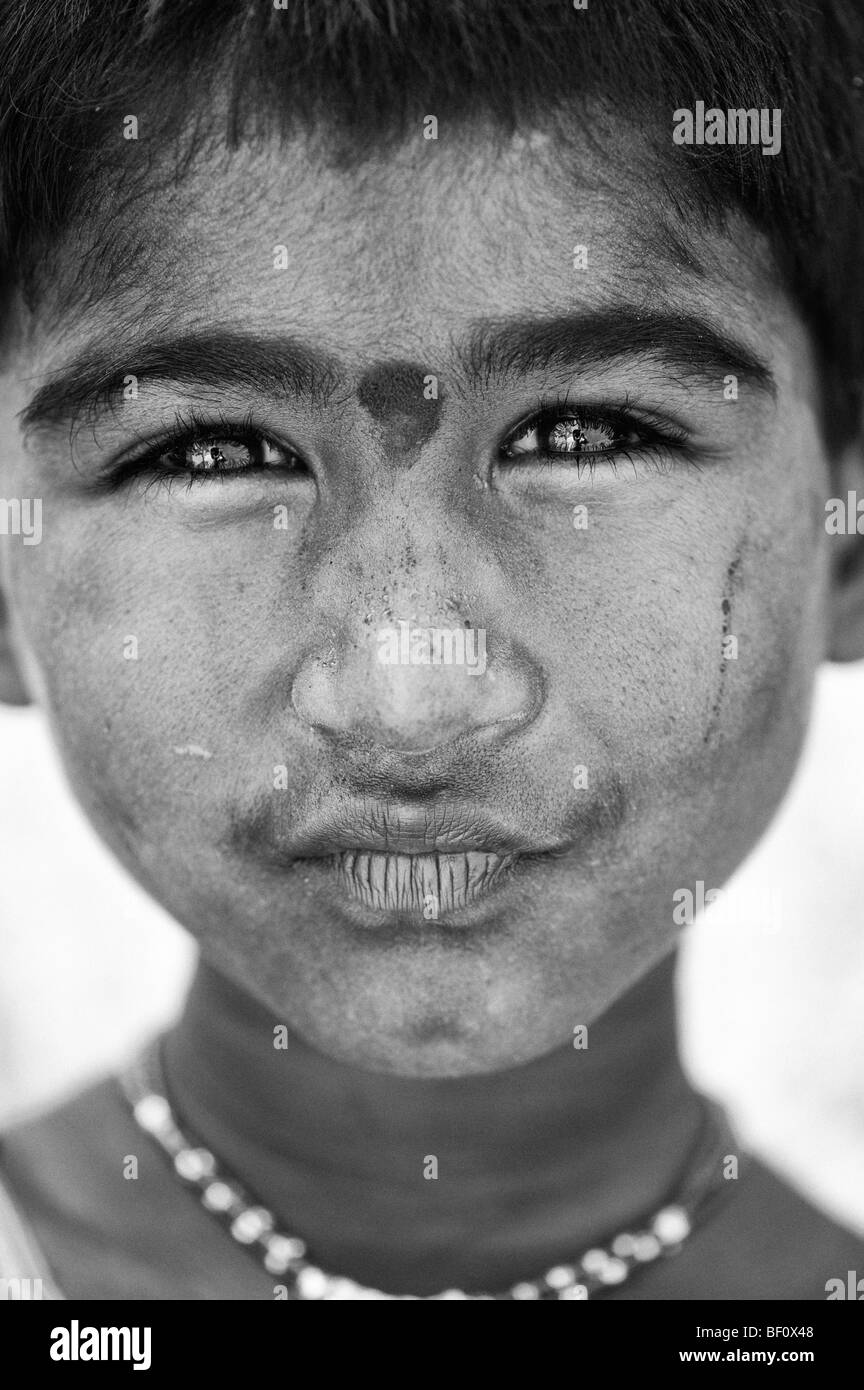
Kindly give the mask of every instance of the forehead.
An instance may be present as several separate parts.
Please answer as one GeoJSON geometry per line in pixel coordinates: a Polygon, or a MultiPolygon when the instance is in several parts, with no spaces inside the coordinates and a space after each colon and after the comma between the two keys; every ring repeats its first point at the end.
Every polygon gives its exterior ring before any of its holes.
{"type": "Polygon", "coordinates": [[[92,234],[61,251],[43,323],[49,357],[99,333],[103,325],[140,333],[142,319],[156,333],[219,324],[266,332],[284,330],[331,350],[350,364],[384,360],[421,362],[441,355],[477,319],[551,315],[603,307],[613,302],[704,309],[745,320],[760,339],[779,330],[791,309],[776,281],[768,246],[749,228],[731,218],[723,230],[684,223],[664,195],[659,161],[631,130],[598,143],[562,142],[543,130],[503,137],[481,129],[442,130],[437,140],[411,139],[349,167],[330,159],[309,136],[199,155],[179,179],[166,168],[131,180],[129,190],[92,234]]]}

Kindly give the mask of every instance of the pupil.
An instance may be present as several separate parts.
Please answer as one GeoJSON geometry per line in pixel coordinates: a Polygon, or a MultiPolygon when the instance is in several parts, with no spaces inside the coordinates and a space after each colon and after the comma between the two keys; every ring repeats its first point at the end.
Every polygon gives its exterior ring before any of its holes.
{"type": "Polygon", "coordinates": [[[549,437],[549,444],[551,448],[563,452],[573,452],[582,448],[587,441],[579,425],[578,421],[570,419],[559,422],[551,431],[549,437]]]}
{"type": "Polygon", "coordinates": [[[225,445],[224,449],[214,442],[197,442],[191,446],[189,466],[199,471],[212,471],[216,469],[248,466],[250,461],[250,450],[241,443],[233,444],[229,441],[222,441],[225,445]]]}

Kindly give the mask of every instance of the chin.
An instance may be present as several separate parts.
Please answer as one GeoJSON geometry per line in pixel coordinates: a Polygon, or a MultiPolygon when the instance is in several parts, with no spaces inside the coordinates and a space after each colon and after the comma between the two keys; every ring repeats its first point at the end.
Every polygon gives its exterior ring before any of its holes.
{"type": "Polygon", "coordinates": [[[301,1035],[307,1044],[335,1060],[368,1071],[408,1078],[457,1078],[503,1072],[546,1055],[571,1042],[568,1026],[536,1032],[509,1023],[505,1026],[484,1020],[430,1012],[414,1018],[402,1019],[398,1028],[384,1026],[375,1030],[355,1031],[344,1026],[332,1033],[316,1028],[313,1033],[303,1028],[301,1035]]]}

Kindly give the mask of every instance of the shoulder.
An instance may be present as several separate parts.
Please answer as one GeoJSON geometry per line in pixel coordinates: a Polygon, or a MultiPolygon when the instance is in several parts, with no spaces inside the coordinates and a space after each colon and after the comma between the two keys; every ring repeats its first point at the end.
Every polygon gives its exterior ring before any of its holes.
{"type": "MultiPolygon", "coordinates": [[[[226,1238],[194,1196],[180,1184],[163,1155],[136,1125],[114,1078],[92,1086],[49,1112],[8,1129],[0,1138],[0,1177],[37,1240],[54,1273],[56,1283],[68,1299],[237,1299],[237,1289],[249,1288],[249,1255],[226,1238]]],[[[244,1297],[273,1299],[272,1280],[262,1278],[244,1297]]]]}
{"type": "Polygon", "coordinates": [[[84,1090],[53,1109],[8,1128],[0,1137],[0,1175],[38,1216],[44,1205],[69,1221],[88,1215],[88,1202],[78,1180],[86,1171],[108,1200],[122,1189],[124,1155],[134,1154],[137,1131],[130,1116],[124,1115],[115,1083],[107,1079],[84,1090]]]}

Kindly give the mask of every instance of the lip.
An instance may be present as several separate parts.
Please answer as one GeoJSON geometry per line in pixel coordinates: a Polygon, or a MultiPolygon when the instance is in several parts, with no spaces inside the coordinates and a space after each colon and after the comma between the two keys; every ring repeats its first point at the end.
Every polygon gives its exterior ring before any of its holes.
{"type": "Polygon", "coordinates": [[[476,804],[451,800],[399,801],[368,797],[331,799],[302,823],[284,850],[293,859],[330,860],[334,870],[333,883],[365,915],[373,919],[385,914],[407,915],[431,924],[464,912],[505,882],[521,857],[545,854],[557,847],[539,843],[476,804]]]}
{"type": "Polygon", "coordinates": [[[328,857],[348,851],[393,856],[452,856],[479,853],[508,859],[520,854],[540,852],[547,847],[538,845],[486,811],[469,803],[445,802],[409,803],[363,798],[329,804],[304,823],[292,838],[292,852],[297,857],[328,857]]]}

